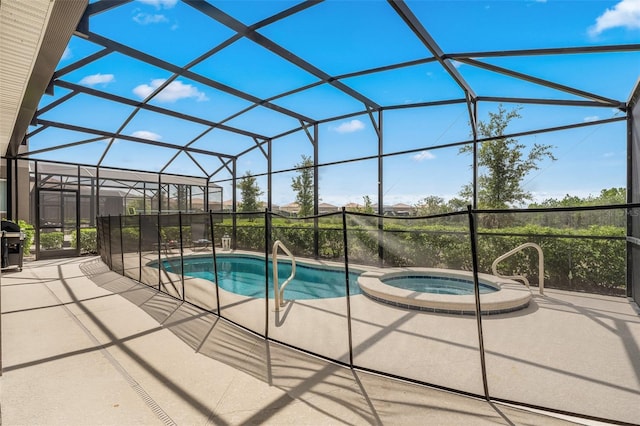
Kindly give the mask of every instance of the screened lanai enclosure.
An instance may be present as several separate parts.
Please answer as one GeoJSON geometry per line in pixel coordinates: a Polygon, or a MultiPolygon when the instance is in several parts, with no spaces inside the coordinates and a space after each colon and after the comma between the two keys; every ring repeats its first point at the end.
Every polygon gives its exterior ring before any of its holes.
{"type": "MultiPolygon", "coordinates": [[[[29,2],[3,1],[3,27],[26,42],[30,24],[42,31],[26,93],[19,103],[2,162],[3,215],[33,228],[32,250],[37,258],[98,254],[112,270],[206,310],[266,338],[348,366],[479,397],[591,418],[634,424],[640,419],[640,287],[640,43],[636,27],[612,24],[618,13],[634,1],[588,2],[302,1],[127,0],[29,2]]],[[[3,77],[19,65],[18,42],[3,42],[3,77]]]]}
{"type": "MultiPolygon", "coordinates": [[[[213,210],[219,211],[222,207],[222,189],[203,178],[93,167],[37,161],[31,161],[28,173],[29,186],[34,197],[30,206],[30,217],[37,226],[35,253],[37,258],[72,256],[95,251],[96,215],[109,216],[146,214],[191,213],[213,210]]],[[[26,167],[22,173],[27,173],[26,167]]]]}

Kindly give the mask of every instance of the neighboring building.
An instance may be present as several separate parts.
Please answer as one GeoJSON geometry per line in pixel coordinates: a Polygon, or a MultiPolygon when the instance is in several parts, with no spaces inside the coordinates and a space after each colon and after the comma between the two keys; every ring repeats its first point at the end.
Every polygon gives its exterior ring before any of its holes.
{"type": "MultiPolygon", "coordinates": [[[[233,210],[233,201],[231,200],[227,200],[222,202],[222,208],[223,212],[232,212],[233,210]]],[[[258,204],[261,211],[262,211],[267,208],[267,202],[261,200],[258,204]]],[[[277,211],[281,208],[278,205],[272,204],[272,208],[269,210],[273,211],[277,211]]],[[[240,211],[241,209],[241,205],[242,205],[241,201],[237,201],[236,204],[236,211],[240,211]]]]}
{"type": "Polygon", "coordinates": [[[318,210],[319,214],[337,212],[335,211],[340,211],[340,208],[336,206],[329,203],[320,203],[318,206],[318,210]]]}
{"type": "Polygon", "coordinates": [[[352,203],[348,203],[344,206],[347,211],[356,211],[363,208],[363,206],[357,203],[351,202],[352,203]]]}
{"type": "Polygon", "coordinates": [[[294,202],[287,204],[280,207],[280,211],[285,214],[292,216],[296,216],[299,212],[300,211],[300,207],[298,203],[297,202],[294,202]]]}
{"type": "Polygon", "coordinates": [[[402,203],[398,203],[391,206],[389,210],[385,207],[385,214],[388,214],[396,216],[412,216],[416,214],[416,210],[413,206],[406,204],[402,203]],[[386,212],[389,211],[389,213],[386,212]]]}
{"type": "MultiPolygon", "coordinates": [[[[412,216],[416,214],[416,208],[410,205],[403,203],[398,203],[393,205],[383,205],[383,215],[388,216],[412,216]]],[[[374,204],[372,207],[375,213],[378,213],[378,204],[374,204]]]]}
{"type": "MultiPolygon", "coordinates": [[[[231,200],[226,200],[222,202],[222,211],[225,212],[230,212],[234,211],[233,206],[233,201],[231,200]]],[[[241,203],[240,202],[236,202],[236,211],[238,211],[241,203]]]]}

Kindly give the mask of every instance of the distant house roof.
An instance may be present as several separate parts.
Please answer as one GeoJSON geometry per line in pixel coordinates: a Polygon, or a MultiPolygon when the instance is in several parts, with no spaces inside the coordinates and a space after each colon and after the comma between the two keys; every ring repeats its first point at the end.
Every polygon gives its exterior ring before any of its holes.
{"type": "Polygon", "coordinates": [[[331,212],[339,211],[340,209],[339,207],[329,203],[320,203],[318,206],[318,210],[320,213],[324,213],[331,212]]]}
{"type": "Polygon", "coordinates": [[[294,202],[287,204],[280,207],[280,210],[285,211],[291,213],[297,213],[300,209],[300,207],[298,203],[294,202]]]}
{"type": "MultiPolygon", "coordinates": [[[[232,200],[226,200],[222,202],[223,207],[226,208],[231,208],[233,204],[232,200]]],[[[266,208],[267,206],[267,202],[263,201],[261,201],[257,204],[262,208],[266,208]]],[[[272,204],[272,210],[276,210],[280,207],[279,206],[275,204],[272,204]]],[[[242,203],[239,201],[236,202],[238,206],[242,203]]]]}

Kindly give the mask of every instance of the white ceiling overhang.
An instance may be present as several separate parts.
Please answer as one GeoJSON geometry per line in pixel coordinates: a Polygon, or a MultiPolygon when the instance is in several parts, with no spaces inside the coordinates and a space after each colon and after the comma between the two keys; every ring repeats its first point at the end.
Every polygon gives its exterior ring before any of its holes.
{"type": "Polygon", "coordinates": [[[88,0],[3,0],[0,4],[0,155],[15,155],[33,117],[39,102],[47,87],[58,63],[88,4],[88,0]]]}

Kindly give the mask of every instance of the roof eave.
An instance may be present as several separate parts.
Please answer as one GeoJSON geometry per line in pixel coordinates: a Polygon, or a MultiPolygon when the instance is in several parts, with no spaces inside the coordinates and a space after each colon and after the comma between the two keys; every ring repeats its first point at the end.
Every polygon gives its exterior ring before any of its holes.
{"type": "Polygon", "coordinates": [[[67,1],[63,0],[32,0],[28,2],[13,0],[4,0],[0,15],[2,44],[0,42],[0,80],[3,95],[0,101],[0,114],[2,121],[0,128],[0,154],[10,157],[17,155],[42,96],[49,85],[54,72],[88,4],[88,0],[67,1]]]}

